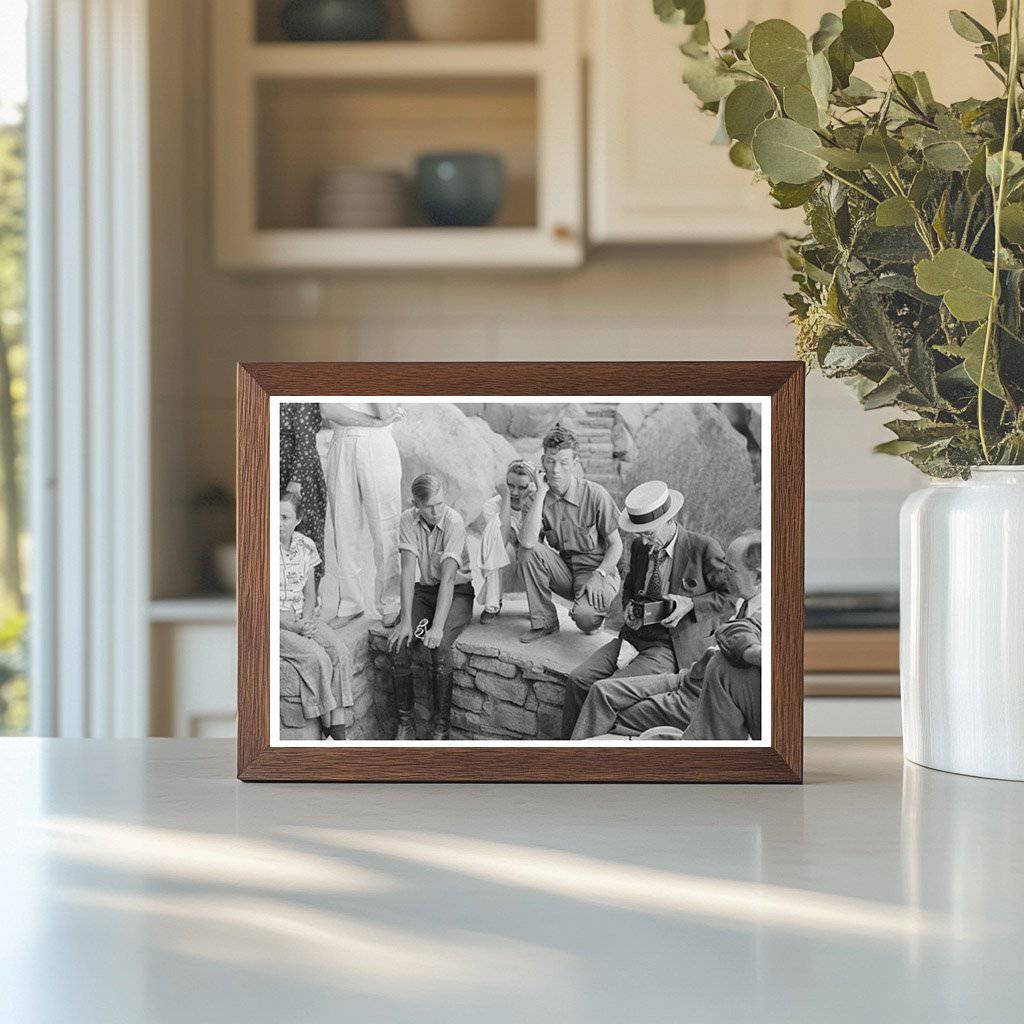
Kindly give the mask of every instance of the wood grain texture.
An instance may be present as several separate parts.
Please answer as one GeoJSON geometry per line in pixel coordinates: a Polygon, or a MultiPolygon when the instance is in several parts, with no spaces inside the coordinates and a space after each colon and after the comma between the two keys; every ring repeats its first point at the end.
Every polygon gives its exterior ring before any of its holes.
{"type": "Polygon", "coordinates": [[[807,631],[805,639],[805,668],[806,672],[829,673],[885,673],[896,674],[899,670],[899,629],[817,629],[807,631]]]}
{"type": "Polygon", "coordinates": [[[803,440],[804,368],[800,362],[649,362],[621,363],[285,363],[243,364],[238,367],[237,512],[239,562],[238,671],[238,778],[247,781],[707,782],[798,782],[802,780],[803,722],[803,440]],[[771,396],[772,477],[772,745],[768,747],[649,747],[629,744],[502,747],[358,747],[341,744],[319,747],[269,747],[269,396],[346,395],[576,395],[771,396]]]}

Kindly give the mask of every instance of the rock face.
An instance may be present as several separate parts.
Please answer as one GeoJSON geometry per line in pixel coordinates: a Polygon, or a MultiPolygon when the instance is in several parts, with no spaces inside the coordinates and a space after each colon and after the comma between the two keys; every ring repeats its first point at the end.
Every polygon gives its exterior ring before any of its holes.
{"type": "Polygon", "coordinates": [[[725,414],[716,405],[665,403],[644,417],[634,436],[636,444],[633,460],[622,465],[627,489],[646,480],[661,479],[684,494],[685,502],[680,519],[687,527],[710,535],[725,545],[745,529],[760,528],[760,502],[745,438],[733,428],[725,414]]]}
{"type": "Polygon", "coordinates": [[[489,403],[459,405],[467,416],[478,416],[484,419],[493,430],[511,439],[540,438],[558,421],[569,427],[583,417],[583,407],[572,402],[560,405],[548,403],[489,403]]]}
{"type": "Polygon", "coordinates": [[[415,477],[424,472],[434,473],[445,482],[447,499],[470,524],[479,516],[484,502],[503,486],[507,464],[517,456],[515,450],[506,439],[493,431],[483,420],[467,417],[459,407],[449,403],[426,404],[407,404],[407,418],[392,428],[401,455],[403,474],[402,488],[403,504],[409,504],[409,486],[415,477]]]}

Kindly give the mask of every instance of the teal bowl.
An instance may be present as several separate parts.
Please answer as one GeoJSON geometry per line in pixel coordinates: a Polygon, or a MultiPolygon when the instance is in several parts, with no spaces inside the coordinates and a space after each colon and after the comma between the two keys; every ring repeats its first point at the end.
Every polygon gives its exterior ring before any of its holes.
{"type": "Polygon", "coordinates": [[[281,12],[281,21],[284,34],[288,40],[307,42],[370,41],[382,39],[387,27],[387,0],[288,0],[281,12]]]}
{"type": "Polygon", "coordinates": [[[417,160],[415,180],[418,202],[432,225],[442,227],[480,227],[491,223],[500,205],[504,192],[504,168],[502,158],[496,154],[477,152],[438,152],[421,155],[417,160]]]}

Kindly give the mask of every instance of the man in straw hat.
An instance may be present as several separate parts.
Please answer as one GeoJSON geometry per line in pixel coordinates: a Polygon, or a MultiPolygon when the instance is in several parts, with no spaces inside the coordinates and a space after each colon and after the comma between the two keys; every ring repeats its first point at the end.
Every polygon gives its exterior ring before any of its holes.
{"type": "Polygon", "coordinates": [[[735,539],[726,551],[726,579],[734,610],[733,616],[718,627],[709,649],[688,668],[666,675],[602,681],[591,687],[571,738],[577,740],[613,734],[651,739],[668,738],[708,740],[761,739],[761,534],[757,531],[747,531],[735,539]],[[681,735],[669,737],[655,730],[677,729],[681,735]]]}
{"type": "Polygon", "coordinates": [[[654,677],[687,669],[710,645],[715,626],[733,610],[725,589],[725,566],[723,550],[714,539],[682,528],[676,519],[684,503],[683,495],[662,481],[652,481],[639,485],[628,494],[618,520],[619,530],[636,537],[631,549],[629,570],[621,590],[625,622],[619,634],[573,671],[567,678],[563,708],[563,738],[571,739],[581,707],[592,686],[601,680],[614,689],[616,681],[637,677],[654,677]],[[638,653],[622,667],[618,666],[626,643],[638,653]]]}

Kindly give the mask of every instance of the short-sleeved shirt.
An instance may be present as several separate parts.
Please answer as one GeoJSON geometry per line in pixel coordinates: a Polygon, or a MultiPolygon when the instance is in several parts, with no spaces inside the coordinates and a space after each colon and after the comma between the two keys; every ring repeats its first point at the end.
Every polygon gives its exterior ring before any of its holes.
{"type": "Polygon", "coordinates": [[[545,537],[574,571],[593,570],[600,565],[607,550],[609,536],[618,530],[618,510],[609,492],[601,485],[584,478],[574,477],[564,495],[559,496],[550,490],[545,494],[542,520],[545,537]]]}
{"type": "Polygon", "coordinates": [[[301,615],[304,608],[304,589],[309,575],[321,561],[315,543],[307,536],[296,531],[292,535],[290,547],[286,549],[280,546],[280,609],[293,611],[296,615],[301,615]]]}
{"type": "Polygon", "coordinates": [[[429,585],[436,585],[440,582],[442,563],[447,558],[455,559],[457,566],[454,580],[456,584],[471,582],[471,573],[466,544],[466,528],[462,517],[452,506],[447,506],[436,526],[432,527],[423,520],[415,508],[406,509],[401,514],[399,530],[399,549],[416,554],[420,582],[429,585]]]}

